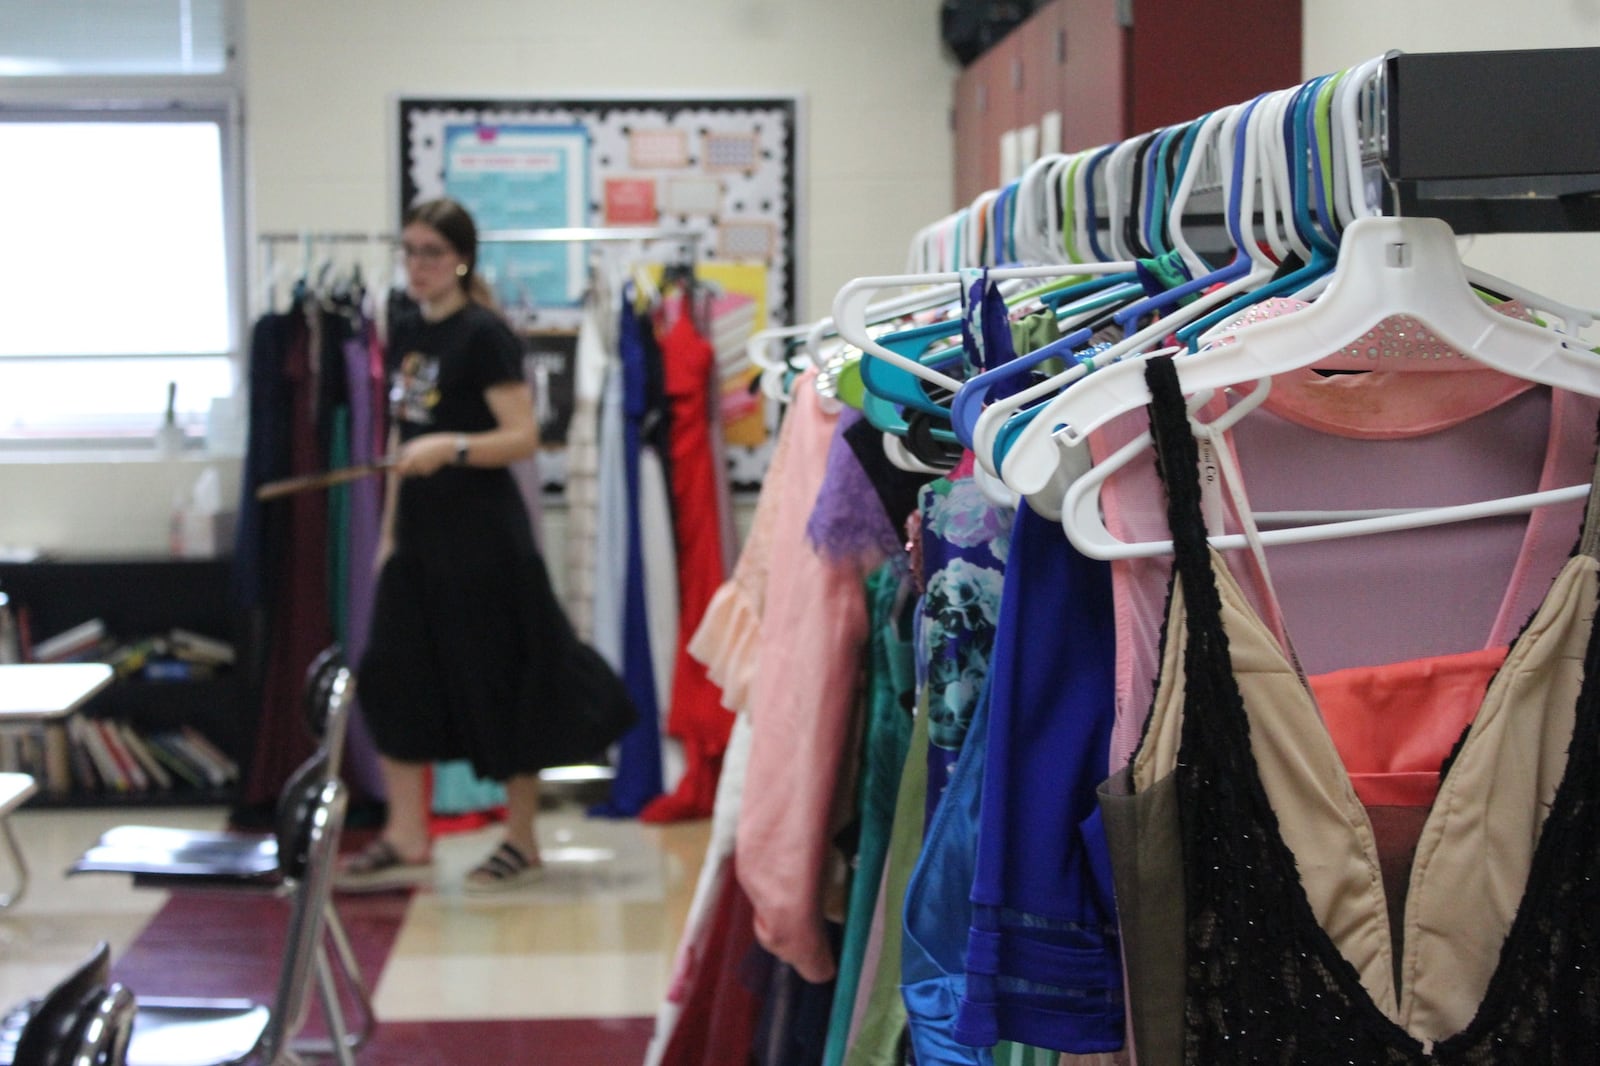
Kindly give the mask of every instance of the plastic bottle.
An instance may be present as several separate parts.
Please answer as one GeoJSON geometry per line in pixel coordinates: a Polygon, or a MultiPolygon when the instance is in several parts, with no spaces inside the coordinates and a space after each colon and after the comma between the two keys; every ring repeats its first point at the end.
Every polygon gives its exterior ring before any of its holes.
{"type": "Polygon", "coordinates": [[[159,454],[165,457],[174,457],[180,453],[184,445],[185,435],[176,422],[175,407],[176,382],[169,382],[167,400],[164,421],[157,431],[155,437],[155,445],[159,454]]]}

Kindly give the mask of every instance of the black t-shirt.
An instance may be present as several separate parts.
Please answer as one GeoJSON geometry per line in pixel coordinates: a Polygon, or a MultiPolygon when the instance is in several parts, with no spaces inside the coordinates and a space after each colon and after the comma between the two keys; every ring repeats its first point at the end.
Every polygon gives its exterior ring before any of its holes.
{"type": "Polygon", "coordinates": [[[470,304],[439,321],[430,323],[417,314],[398,318],[390,340],[391,362],[390,414],[402,441],[430,432],[478,432],[495,428],[497,423],[483,396],[486,389],[498,384],[523,380],[522,345],[501,317],[482,306],[470,304]]]}

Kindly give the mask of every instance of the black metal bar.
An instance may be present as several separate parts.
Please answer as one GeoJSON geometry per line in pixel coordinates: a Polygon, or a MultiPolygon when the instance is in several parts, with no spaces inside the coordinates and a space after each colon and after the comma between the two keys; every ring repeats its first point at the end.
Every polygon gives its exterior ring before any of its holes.
{"type": "Polygon", "coordinates": [[[1385,212],[1442,218],[1460,233],[1581,231],[1600,230],[1600,135],[1595,134],[1595,116],[1600,113],[1600,48],[1409,54],[1393,53],[1386,59],[1385,80],[1387,143],[1381,166],[1391,186],[1385,190],[1385,212]]]}

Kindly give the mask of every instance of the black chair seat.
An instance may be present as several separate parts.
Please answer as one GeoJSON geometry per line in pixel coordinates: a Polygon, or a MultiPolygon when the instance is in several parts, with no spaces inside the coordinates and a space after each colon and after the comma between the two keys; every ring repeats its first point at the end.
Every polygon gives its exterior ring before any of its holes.
{"type": "Polygon", "coordinates": [[[274,835],[203,831],[177,828],[129,825],[116,827],[103,834],[99,842],[74,863],[73,872],[95,872],[159,875],[202,876],[235,880],[276,880],[279,876],[278,842],[274,835]]]}

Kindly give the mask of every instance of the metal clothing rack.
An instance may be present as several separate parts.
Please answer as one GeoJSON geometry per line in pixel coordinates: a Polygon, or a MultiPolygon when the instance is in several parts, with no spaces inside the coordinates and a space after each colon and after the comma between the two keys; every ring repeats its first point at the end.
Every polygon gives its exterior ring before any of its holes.
{"type": "Polygon", "coordinates": [[[551,228],[488,230],[479,233],[480,243],[590,243],[620,241],[639,242],[657,240],[682,240],[697,247],[704,234],[691,230],[651,227],[555,227],[551,228]]]}
{"type": "MultiPolygon", "coordinates": [[[[693,230],[663,227],[549,227],[545,228],[486,230],[479,232],[479,244],[648,242],[657,241],[677,241],[687,246],[691,265],[698,258],[699,246],[705,235],[693,230]]],[[[306,231],[269,231],[258,233],[256,239],[266,252],[266,273],[270,279],[273,271],[273,248],[278,245],[297,244],[309,248],[315,245],[396,245],[400,238],[394,233],[351,231],[306,231]]]]}
{"type": "Polygon", "coordinates": [[[1385,60],[1381,127],[1385,214],[1443,218],[1456,233],[1600,231],[1600,138],[1594,135],[1595,116],[1600,113],[1600,47],[1509,51],[1389,54],[1385,60]]]}
{"type": "MultiPolygon", "coordinates": [[[[552,227],[548,228],[486,230],[479,233],[479,243],[567,243],[642,242],[662,240],[681,241],[696,248],[706,235],[692,230],[657,227],[552,227]]],[[[396,244],[399,239],[396,234],[353,231],[273,231],[257,233],[256,240],[262,244],[396,244]]]]}
{"type": "Polygon", "coordinates": [[[258,233],[256,237],[257,242],[263,244],[306,243],[318,244],[375,244],[379,243],[392,244],[399,240],[394,234],[378,233],[327,231],[275,231],[258,233]]]}
{"type": "Polygon", "coordinates": [[[640,244],[656,241],[677,241],[684,246],[689,267],[693,267],[699,257],[699,245],[704,235],[692,230],[658,227],[550,227],[544,228],[487,230],[480,231],[478,237],[480,244],[552,244],[556,243],[573,244],[628,243],[640,244]]]}

